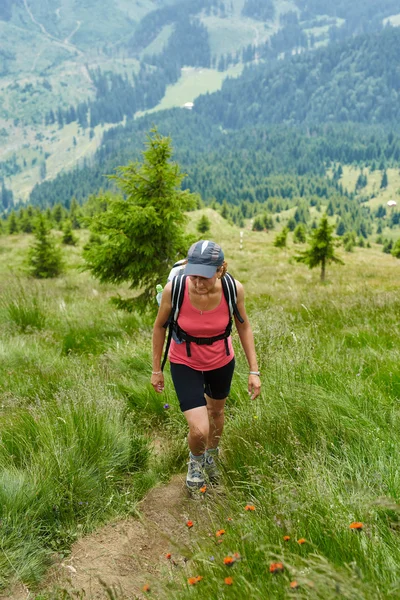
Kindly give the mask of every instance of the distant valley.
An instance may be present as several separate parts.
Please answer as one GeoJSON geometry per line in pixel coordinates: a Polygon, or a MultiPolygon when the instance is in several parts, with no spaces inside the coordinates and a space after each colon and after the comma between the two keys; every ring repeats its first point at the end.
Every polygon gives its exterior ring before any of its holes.
{"type": "MultiPolygon", "coordinates": [[[[314,51],[331,43],[340,43],[357,34],[373,34],[387,24],[400,25],[397,3],[393,0],[347,2],[340,0],[333,5],[325,0],[175,0],[110,0],[84,0],[78,4],[68,0],[61,3],[39,0],[4,0],[0,8],[0,175],[3,186],[12,191],[15,202],[27,200],[34,186],[79,166],[96,164],[95,152],[102,146],[104,132],[118,124],[123,125],[147,113],[182,106],[204,93],[218,91],[228,76],[242,79],[243,68],[250,67],[275,73],[279,81],[279,68],[285,68],[288,57],[314,51]]],[[[258,110],[247,96],[241,99],[244,112],[258,110]]],[[[246,71],[238,88],[251,84],[251,71],[246,71]]],[[[221,124],[229,127],[224,113],[221,124]]]]}

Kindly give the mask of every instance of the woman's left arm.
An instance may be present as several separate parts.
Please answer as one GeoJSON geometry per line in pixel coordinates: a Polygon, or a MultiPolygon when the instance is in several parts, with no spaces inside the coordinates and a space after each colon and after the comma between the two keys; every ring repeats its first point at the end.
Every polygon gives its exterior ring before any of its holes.
{"type": "Polygon", "coordinates": [[[237,292],[237,307],[241,316],[245,320],[242,324],[235,316],[235,321],[241,343],[247,359],[250,373],[248,380],[248,391],[252,399],[256,398],[260,395],[261,389],[261,381],[259,376],[251,373],[252,372],[258,372],[258,366],[255,348],[254,338],[251,326],[245,309],[244,296],[244,290],[242,284],[236,280],[237,292]]]}

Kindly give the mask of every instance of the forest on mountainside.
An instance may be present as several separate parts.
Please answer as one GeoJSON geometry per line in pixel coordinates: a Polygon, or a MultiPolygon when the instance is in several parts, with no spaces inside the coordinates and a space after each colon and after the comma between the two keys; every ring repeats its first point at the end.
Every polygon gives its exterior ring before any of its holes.
{"type": "MultiPolygon", "coordinates": [[[[382,127],[369,127],[336,125],[295,128],[289,126],[257,127],[229,133],[223,132],[216,126],[210,127],[205,119],[191,112],[175,110],[159,114],[157,121],[161,134],[171,134],[175,150],[174,157],[188,175],[183,183],[183,188],[199,193],[207,204],[229,205],[228,213],[234,222],[262,211],[277,213],[305,201],[308,206],[322,204],[334,207],[334,213],[346,223],[345,230],[355,230],[360,236],[371,231],[369,223],[375,214],[352,193],[343,190],[339,164],[369,165],[372,171],[395,165],[400,147],[400,135],[385,131],[382,127]],[[331,176],[326,176],[326,169],[333,168],[331,176]]],[[[126,164],[139,157],[146,134],[154,122],[155,114],[129,124],[127,128],[117,127],[106,133],[103,145],[97,154],[95,165],[72,171],[34,188],[31,195],[31,203],[43,207],[60,203],[67,207],[73,196],[81,202],[91,194],[112,187],[112,182],[105,177],[105,173],[111,174],[118,165],[126,164]]]]}
{"type": "Polygon", "coordinates": [[[195,111],[228,128],[240,128],[259,124],[285,122],[294,124],[303,122],[314,123],[324,123],[328,122],[397,123],[400,118],[400,29],[388,27],[378,34],[361,36],[311,52],[301,54],[271,65],[262,64],[247,68],[240,79],[227,79],[219,92],[202,96],[195,102],[195,111]]]}

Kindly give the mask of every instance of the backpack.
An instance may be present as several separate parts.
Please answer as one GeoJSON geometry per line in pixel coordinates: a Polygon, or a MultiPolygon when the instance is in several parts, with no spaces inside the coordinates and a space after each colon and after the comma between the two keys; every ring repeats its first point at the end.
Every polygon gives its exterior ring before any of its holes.
{"type": "Polygon", "coordinates": [[[206,338],[192,336],[180,328],[177,322],[179,316],[179,312],[183,302],[186,285],[187,276],[182,271],[173,277],[172,281],[171,296],[172,307],[170,315],[163,327],[169,328],[167,342],[161,367],[162,372],[166,363],[169,349],[172,337],[178,343],[186,342],[187,357],[191,357],[190,343],[195,343],[199,345],[212,345],[215,341],[224,340],[227,355],[230,354],[227,340],[231,333],[232,329],[233,314],[242,324],[244,321],[237,307],[237,290],[235,280],[229,273],[225,273],[221,280],[223,293],[229,308],[229,320],[224,333],[217,336],[206,338]]]}

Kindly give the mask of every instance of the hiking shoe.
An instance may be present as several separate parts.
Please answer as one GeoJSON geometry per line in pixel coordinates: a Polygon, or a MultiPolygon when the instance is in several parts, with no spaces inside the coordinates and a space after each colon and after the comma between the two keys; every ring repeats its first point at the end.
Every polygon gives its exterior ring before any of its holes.
{"type": "Polygon", "coordinates": [[[218,461],[219,449],[219,448],[206,450],[205,457],[205,462],[204,469],[207,476],[210,482],[211,483],[215,484],[219,483],[220,477],[220,471],[218,467],[218,461]]]}
{"type": "Polygon", "coordinates": [[[201,460],[196,460],[190,457],[188,464],[188,470],[186,478],[186,485],[189,489],[194,490],[199,489],[204,486],[205,482],[204,475],[204,455],[201,460]]]}

